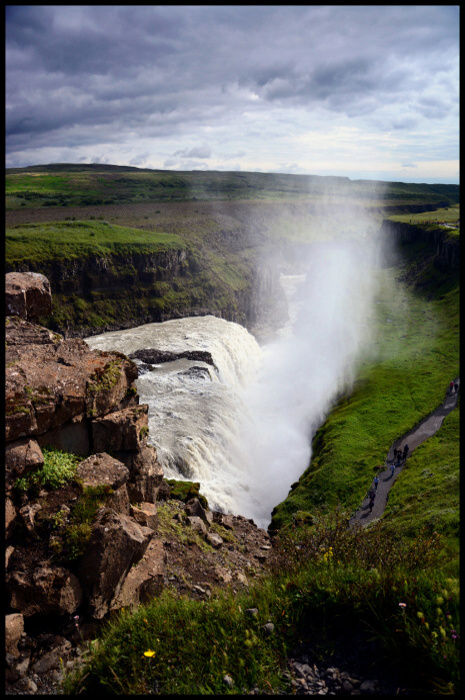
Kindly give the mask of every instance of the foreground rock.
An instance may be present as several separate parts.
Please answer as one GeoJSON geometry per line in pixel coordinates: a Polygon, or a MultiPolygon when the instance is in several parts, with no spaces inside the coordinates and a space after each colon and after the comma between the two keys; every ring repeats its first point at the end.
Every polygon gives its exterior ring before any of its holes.
{"type": "Polygon", "coordinates": [[[35,321],[41,316],[50,314],[52,309],[50,284],[48,279],[44,275],[32,272],[20,273],[12,272],[5,275],[5,311],[6,315],[15,315],[27,320],[35,321]]]}
{"type": "Polygon", "coordinates": [[[118,594],[132,565],[138,562],[142,557],[154,532],[152,529],[139,525],[130,517],[116,513],[111,508],[103,508],[98,514],[93,526],[90,541],[80,560],[79,569],[79,579],[85,592],[89,612],[94,619],[102,619],[109,611],[113,600],[118,594]]]}
{"type": "Polygon", "coordinates": [[[56,669],[76,650],[76,644],[110,612],[132,600],[136,604],[145,596],[158,594],[163,586],[163,549],[156,532],[158,520],[155,503],[163,474],[153,447],[148,445],[147,405],[140,405],[135,384],[137,366],[123,354],[91,351],[82,339],[68,340],[30,321],[51,311],[50,284],[41,274],[7,274],[5,405],[5,502],[7,629],[7,677],[11,683],[19,682],[18,692],[41,692],[38,675],[56,669]],[[44,451],[51,446],[83,457],[73,477],[54,489],[39,480],[37,487],[31,488],[45,462],[44,451]],[[38,627],[56,631],[45,638],[36,632],[38,627]],[[25,486],[21,489],[15,488],[20,478],[25,486]]]}
{"type": "MultiPolygon", "coordinates": [[[[49,342],[20,344],[23,325],[14,322],[9,335],[14,338],[11,345],[7,338],[5,385],[5,436],[7,442],[34,436],[40,444],[51,444],[64,450],[86,455],[92,448],[89,427],[90,421],[138,403],[138,397],[132,386],[138,374],[135,364],[122,354],[91,351],[83,340],[65,340],[55,337],[49,342]]],[[[11,325],[7,318],[7,326],[11,325]]]]}

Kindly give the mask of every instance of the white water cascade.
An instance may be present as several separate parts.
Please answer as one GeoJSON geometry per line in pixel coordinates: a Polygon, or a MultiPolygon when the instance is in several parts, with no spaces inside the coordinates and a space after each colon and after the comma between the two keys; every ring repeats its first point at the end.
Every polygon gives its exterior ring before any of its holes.
{"type": "Polygon", "coordinates": [[[147,348],[177,352],[202,349],[211,352],[216,369],[207,363],[183,359],[157,365],[137,379],[137,387],[141,402],[149,404],[149,443],[154,445],[166,477],[199,481],[212,509],[251,517],[261,527],[268,527],[273,507],[287,496],[291,484],[299,478],[310,462],[312,436],[325,417],[336,394],[353,381],[361,351],[368,346],[370,322],[376,278],[373,250],[366,242],[318,246],[312,249],[312,256],[306,267],[306,275],[288,277],[285,289],[292,299],[289,322],[280,332],[277,339],[261,348],[249,332],[237,324],[210,316],[179,319],[91,337],[85,340],[92,349],[115,350],[127,354],[147,348]]]}
{"type": "Polygon", "coordinates": [[[157,447],[157,456],[167,478],[187,479],[201,482],[201,493],[207,497],[211,508],[233,513],[254,512],[254,501],[260,501],[260,495],[252,492],[243,468],[243,449],[238,432],[241,414],[244,409],[239,395],[249,383],[253,383],[262,361],[262,351],[253,336],[243,326],[211,316],[188,318],[144,325],[133,329],[113,332],[87,338],[86,342],[92,349],[115,350],[127,354],[147,348],[176,352],[191,350],[202,350],[211,352],[216,369],[205,362],[181,359],[152,366],[152,370],[140,375],[136,382],[141,403],[149,404],[149,443],[157,447]]]}

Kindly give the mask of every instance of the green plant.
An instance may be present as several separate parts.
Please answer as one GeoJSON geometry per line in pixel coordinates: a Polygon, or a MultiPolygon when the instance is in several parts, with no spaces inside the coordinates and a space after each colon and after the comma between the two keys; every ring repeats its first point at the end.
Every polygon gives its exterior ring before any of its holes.
{"type": "Polygon", "coordinates": [[[170,498],[181,500],[185,503],[192,498],[198,498],[201,504],[204,508],[208,509],[208,500],[199,492],[200,486],[200,482],[183,481],[172,479],[166,479],[167,482],[170,486],[170,498]]]}
{"type": "Polygon", "coordinates": [[[142,426],[142,427],[139,432],[139,436],[140,440],[142,440],[149,435],[149,428],[146,426],[142,426]]]}
{"type": "Polygon", "coordinates": [[[62,533],[62,543],[60,548],[54,552],[61,560],[68,562],[72,562],[79,558],[84,552],[89,542],[92,532],[92,523],[99,508],[104,505],[110,496],[114,493],[110,486],[102,484],[94,487],[88,487],[84,488],[82,494],[73,508],[67,524],[62,533]]]}
{"type": "Polygon", "coordinates": [[[42,487],[54,490],[60,488],[73,479],[76,473],[77,466],[82,459],[78,456],[70,453],[64,452],[54,447],[49,447],[42,450],[44,461],[43,466],[25,477],[22,477],[16,481],[15,488],[19,491],[25,491],[31,489],[38,492],[42,487]]]}

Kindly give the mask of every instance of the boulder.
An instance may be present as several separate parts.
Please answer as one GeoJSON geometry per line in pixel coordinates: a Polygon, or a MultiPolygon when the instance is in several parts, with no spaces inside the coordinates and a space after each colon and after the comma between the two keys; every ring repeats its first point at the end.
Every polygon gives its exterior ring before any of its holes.
{"type": "Polygon", "coordinates": [[[213,515],[214,522],[217,523],[223,527],[228,530],[234,530],[235,517],[230,514],[225,514],[215,511],[213,515]]]}
{"type": "Polygon", "coordinates": [[[7,443],[5,450],[5,486],[6,492],[10,491],[17,479],[29,472],[34,471],[42,467],[44,463],[44,459],[41,449],[36,440],[26,437],[11,443],[7,443]]]}
{"type": "Polygon", "coordinates": [[[81,603],[82,597],[81,587],[78,580],[74,574],[63,567],[57,566],[52,567],[44,563],[36,567],[31,571],[16,570],[7,575],[7,590],[10,595],[10,605],[13,610],[18,610],[26,617],[33,615],[58,615],[73,614],[81,603]]]}
{"type": "Polygon", "coordinates": [[[115,491],[125,484],[129,477],[129,471],[126,466],[105,452],[93,454],[78,465],[76,474],[78,478],[82,480],[84,487],[93,487],[101,485],[106,485],[115,491]]]}
{"type": "Polygon", "coordinates": [[[5,615],[5,651],[17,659],[20,655],[17,645],[24,631],[24,618],[22,614],[18,613],[5,615]]]}
{"type": "Polygon", "coordinates": [[[213,513],[202,506],[198,498],[192,498],[186,503],[185,508],[186,514],[189,516],[193,516],[201,518],[207,527],[213,522],[213,513]]]}
{"type": "Polygon", "coordinates": [[[203,535],[207,534],[207,529],[204,522],[200,517],[194,516],[187,516],[185,521],[187,525],[188,525],[196,532],[203,535]]]}
{"type": "Polygon", "coordinates": [[[130,570],[118,594],[114,599],[112,603],[111,609],[116,610],[122,607],[136,607],[141,603],[145,603],[151,598],[159,595],[163,588],[164,576],[166,572],[166,553],[164,549],[162,540],[152,538],[142,559],[134,566],[130,570]]]}
{"type": "Polygon", "coordinates": [[[94,448],[97,452],[111,449],[112,452],[119,451],[138,451],[146,444],[148,432],[148,405],[144,404],[139,406],[129,407],[120,411],[109,413],[102,417],[92,421],[92,426],[93,442],[94,448]]]}
{"type": "Polygon", "coordinates": [[[50,284],[48,279],[40,273],[28,272],[23,273],[13,272],[5,275],[5,316],[15,315],[27,320],[36,320],[41,316],[50,314],[52,309],[50,284]]]}
{"type": "Polygon", "coordinates": [[[223,540],[219,534],[212,532],[207,532],[206,536],[205,537],[206,542],[211,545],[214,549],[218,549],[222,546],[223,542],[223,540]]]}
{"type": "Polygon", "coordinates": [[[117,457],[123,461],[130,468],[130,478],[127,487],[130,500],[134,502],[145,502],[154,503],[157,499],[159,489],[163,479],[163,469],[157,461],[156,450],[154,446],[148,445],[137,452],[125,453],[130,456],[128,462],[121,453],[116,453],[117,457]]]}
{"type": "Polygon", "coordinates": [[[102,619],[109,610],[112,599],[117,596],[132,565],[138,562],[145,552],[153,532],[150,528],[140,526],[132,519],[107,508],[102,508],[98,513],[93,528],[90,542],[80,561],[78,576],[84,591],[90,614],[96,619],[102,619]]]}
{"type": "Polygon", "coordinates": [[[215,367],[212,355],[209,351],[183,351],[179,352],[165,351],[154,349],[143,349],[133,352],[128,356],[132,359],[138,359],[143,362],[150,365],[174,361],[180,359],[186,359],[196,361],[202,361],[215,367]]]}
{"type": "Polygon", "coordinates": [[[158,513],[156,505],[152,503],[139,503],[138,505],[132,504],[130,507],[130,516],[139,524],[150,528],[155,531],[158,525],[158,513]]]}
{"type": "Polygon", "coordinates": [[[130,516],[130,509],[131,507],[126,484],[124,484],[113,492],[108,498],[107,496],[106,505],[107,507],[112,509],[118,513],[123,515],[130,516]]]}

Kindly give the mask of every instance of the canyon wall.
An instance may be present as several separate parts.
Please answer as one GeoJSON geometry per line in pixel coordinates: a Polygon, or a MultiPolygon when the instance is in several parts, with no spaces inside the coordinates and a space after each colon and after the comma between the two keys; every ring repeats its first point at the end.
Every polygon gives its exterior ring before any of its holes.
{"type": "Polygon", "coordinates": [[[267,320],[267,315],[277,308],[283,312],[278,266],[272,263],[260,264],[257,255],[231,257],[230,268],[237,271],[232,279],[212,268],[209,261],[184,249],[171,250],[143,254],[135,250],[127,254],[86,257],[69,260],[56,259],[41,264],[39,269],[26,262],[15,265],[14,272],[39,272],[48,278],[53,296],[53,313],[41,318],[43,325],[68,337],[85,337],[97,333],[188,316],[213,315],[239,323],[249,329],[267,320]]]}
{"type": "Polygon", "coordinates": [[[460,239],[458,235],[449,234],[447,230],[443,227],[430,225],[424,226],[401,222],[396,222],[385,219],[382,223],[382,230],[395,245],[423,243],[430,247],[435,254],[435,263],[439,268],[459,270],[460,262],[460,239]]]}

